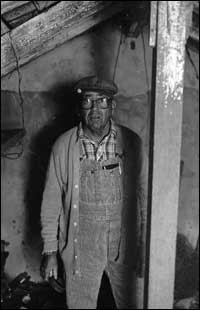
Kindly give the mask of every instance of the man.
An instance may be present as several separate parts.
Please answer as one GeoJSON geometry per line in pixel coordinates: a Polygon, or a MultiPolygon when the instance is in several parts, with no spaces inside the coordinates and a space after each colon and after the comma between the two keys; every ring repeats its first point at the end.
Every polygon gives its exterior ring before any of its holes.
{"type": "Polygon", "coordinates": [[[117,92],[117,87],[112,81],[99,79],[95,76],[90,76],[80,80],[75,86],[75,90],[80,97],[80,109],[81,120],[80,124],[63,134],[56,142],[53,147],[48,170],[41,211],[42,234],[44,245],[43,253],[45,258],[41,267],[42,273],[45,279],[58,276],[58,252],[62,260],[66,277],[66,293],[67,305],[69,309],[95,309],[100,285],[103,272],[105,271],[109,278],[116,304],[119,309],[135,308],[134,299],[134,275],[143,276],[144,264],[144,246],[145,242],[147,178],[146,165],[141,140],[138,135],[126,128],[113,123],[112,116],[115,105],[113,97],[117,92]]]}

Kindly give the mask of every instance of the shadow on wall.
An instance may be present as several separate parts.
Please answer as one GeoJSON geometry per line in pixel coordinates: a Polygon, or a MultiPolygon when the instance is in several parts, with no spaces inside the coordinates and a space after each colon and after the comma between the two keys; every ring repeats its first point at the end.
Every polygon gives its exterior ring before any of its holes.
{"type": "Polygon", "coordinates": [[[95,71],[98,72],[98,76],[105,79],[111,79],[112,81],[114,70],[114,63],[116,60],[116,54],[118,46],[115,45],[118,44],[118,40],[120,40],[116,37],[120,34],[118,32],[117,34],[116,28],[109,23],[108,24],[102,23],[103,24],[99,24],[90,31],[91,39],[91,48],[90,52],[92,57],[93,57],[95,66],[95,71]]]}
{"type": "Polygon", "coordinates": [[[195,295],[198,290],[199,292],[199,251],[198,244],[195,250],[188,240],[187,237],[182,234],[178,233],[177,237],[176,252],[175,278],[175,283],[174,298],[175,302],[181,299],[190,297],[195,295]]]}
{"type": "Polygon", "coordinates": [[[71,85],[68,86],[64,85],[60,85],[51,90],[46,97],[44,104],[46,110],[50,109],[52,114],[51,120],[41,128],[31,140],[29,147],[31,150],[27,169],[28,173],[25,192],[26,216],[25,239],[25,243],[28,247],[30,254],[29,253],[30,258],[34,250],[41,253],[42,247],[40,217],[42,197],[44,188],[47,169],[52,146],[58,137],[67,130],[78,124],[78,117],[76,111],[77,99],[73,93],[71,85]],[[48,105],[48,98],[50,98],[53,103],[53,109],[52,105],[48,105]]]}
{"type": "Polygon", "coordinates": [[[147,154],[149,150],[149,134],[150,118],[152,117],[151,110],[151,92],[147,92],[145,93],[139,94],[135,96],[126,96],[123,94],[118,94],[115,99],[117,106],[114,115],[114,120],[119,124],[127,127],[138,134],[142,138],[147,154]]]}

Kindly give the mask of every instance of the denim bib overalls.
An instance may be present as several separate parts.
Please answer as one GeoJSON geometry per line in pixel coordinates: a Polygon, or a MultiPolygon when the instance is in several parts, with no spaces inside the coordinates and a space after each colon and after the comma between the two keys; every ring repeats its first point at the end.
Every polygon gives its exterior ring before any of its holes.
{"type": "Polygon", "coordinates": [[[109,278],[116,304],[118,309],[133,308],[131,298],[131,287],[128,280],[130,276],[129,269],[117,263],[119,252],[121,233],[121,219],[123,202],[123,198],[122,173],[123,175],[122,161],[120,156],[112,159],[100,162],[87,159],[80,160],[79,206],[79,234],[78,232],[79,246],[80,276],[74,275],[71,270],[66,270],[66,296],[69,309],[95,309],[97,304],[97,300],[103,272],[105,271],[109,278]]]}

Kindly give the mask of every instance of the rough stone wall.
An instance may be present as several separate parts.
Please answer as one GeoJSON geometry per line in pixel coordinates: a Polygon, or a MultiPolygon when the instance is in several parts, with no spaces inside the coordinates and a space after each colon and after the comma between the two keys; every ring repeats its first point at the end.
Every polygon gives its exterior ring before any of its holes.
{"type": "MultiPolygon", "coordinates": [[[[107,78],[112,78],[114,70],[120,36],[119,30],[110,20],[96,27],[92,30],[64,44],[21,68],[22,80],[21,87],[24,100],[25,124],[27,133],[24,139],[24,151],[23,156],[16,160],[1,159],[2,174],[2,238],[10,243],[8,247],[9,254],[6,264],[6,271],[11,278],[25,270],[29,272],[35,280],[39,280],[39,269],[40,255],[42,244],[40,236],[39,213],[47,162],[51,145],[58,135],[63,131],[71,127],[75,122],[73,99],[70,92],[70,88],[73,82],[84,76],[96,73],[107,78]]],[[[134,130],[142,136],[148,153],[151,75],[152,61],[152,50],[148,45],[148,32],[144,32],[144,41],[141,35],[135,40],[136,47],[133,51],[130,47],[131,39],[123,39],[120,51],[117,68],[115,74],[115,80],[119,87],[119,93],[116,98],[117,108],[114,117],[117,122],[134,130]]],[[[179,231],[187,237],[194,248],[198,237],[198,224],[197,220],[198,208],[198,139],[197,135],[198,121],[198,82],[195,76],[193,68],[186,57],[183,127],[183,135],[182,158],[184,162],[179,212],[178,227],[179,231]]],[[[17,71],[2,79],[2,90],[17,98],[18,86],[17,71]]],[[[198,68],[198,54],[191,52],[194,62],[198,68]]]]}

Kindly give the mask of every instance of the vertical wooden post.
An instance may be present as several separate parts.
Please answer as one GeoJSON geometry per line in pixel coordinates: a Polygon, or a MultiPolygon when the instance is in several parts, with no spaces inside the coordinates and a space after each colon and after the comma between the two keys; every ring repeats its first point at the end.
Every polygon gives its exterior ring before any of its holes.
{"type": "Polygon", "coordinates": [[[151,211],[150,242],[148,295],[147,306],[148,309],[173,309],[174,280],[175,266],[177,223],[177,218],[179,191],[180,160],[183,94],[185,53],[185,46],[187,33],[188,15],[193,11],[191,6],[188,10],[189,5],[189,1],[158,1],[158,22],[157,45],[156,83],[155,106],[154,136],[153,153],[152,199],[151,211]]]}
{"type": "Polygon", "coordinates": [[[151,10],[150,15],[150,31],[149,44],[151,47],[155,47],[156,43],[157,24],[157,7],[158,1],[151,1],[150,4],[150,9],[151,7],[150,12],[151,10]]]}

